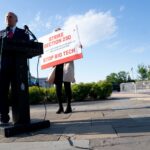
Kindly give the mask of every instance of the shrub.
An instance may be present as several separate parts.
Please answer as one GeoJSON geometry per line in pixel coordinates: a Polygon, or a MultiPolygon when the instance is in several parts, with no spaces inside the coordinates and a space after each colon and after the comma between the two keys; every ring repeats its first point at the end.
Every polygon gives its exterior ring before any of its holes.
{"type": "Polygon", "coordinates": [[[79,101],[84,100],[88,97],[89,92],[89,88],[90,89],[88,85],[85,85],[84,83],[81,83],[77,84],[73,84],[72,87],[73,100],[75,101],[79,101]]]}
{"type": "Polygon", "coordinates": [[[47,101],[50,102],[56,102],[57,97],[56,96],[56,91],[55,87],[51,87],[51,88],[46,89],[46,93],[45,94],[47,97],[47,101]]]}
{"type": "Polygon", "coordinates": [[[112,91],[112,84],[106,81],[101,81],[97,83],[101,90],[100,91],[98,94],[98,98],[101,99],[105,99],[109,97],[111,95],[112,91]]]}
{"type": "MultiPolygon", "coordinates": [[[[111,95],[112,91],[112,84],[106,81],[100,81],[96,83],[85,83],[73,84],[72,87],[72,91],[73,101],[81,101],[89,99],[95,100],[98,99],[105,99],[109,97],[111,95]]],[[[47,89],[45,88],[39,88],[34,86],[29,88],[29,92],[30,104],[38,104],[43,102],[43,100],[47,100],[47,102],[57,102],[56,91],[55,87],[51,87],[47,89]]],[[[62,94],[62,100],[66,102],[66,97],[64,88],[63,87],[62,94]]]]}
{"type": "Polygon", "coordinates": [[[109,97],[111,95],[112,91],[112,84],[106,81],[100,81],[96,83],[93,83],[90,91],[90,97],[94,99],[105,99],[109,97]]]}
{"type": "Polygon", "coordinates": [[[99,84],[93,83],[91,86],[90,92],[89,93],[89,97],[93,99],[97,99],[98,97],[98,93],[100,93],[101,89],[102,88],[97,85],[99,84]]]}
{"type": "Polygon", "coordinates": [[[41,88],[34,86],[33,87],[29,87],[29,98],[30,104],[38,104],[42,102],[44,100],[45,96],[45,88],[41,88]]]}

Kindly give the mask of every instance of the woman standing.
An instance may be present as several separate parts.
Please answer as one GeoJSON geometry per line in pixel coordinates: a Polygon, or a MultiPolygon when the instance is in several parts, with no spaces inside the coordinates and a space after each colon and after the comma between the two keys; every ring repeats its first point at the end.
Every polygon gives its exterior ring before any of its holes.
{"type": "MultiPolygon", "coordinates": [[[[71,86],[71,82],[73,83],[75,82],[74,73],[74,62],[72,61],[70,62],[69,62],[55,66],[51,74],[49,75],[48,80],[49,83],[52,83],[56,85],[56,92],[59,105],[59,108],[57,112],[56,112],[57,114],[64,113],[71,113],[72,111],[71,105],[72,93],[71,86]],[[62,101],[62,85],[64,82],[64,86],[67,99],[67,106],[65,112],[64,111],[62,101]]],[[[59,28],[54,31],[56,32],[61,30],[61,28],[60,28],[59,28]]]]}
{"type": "Polygon", "coordinates": [[[48,80],[49,83],[54,83],[56,86],[56,92],[59,105],[59,108],[57,112],[56,112],[57,114],[64,113],[71,113],[72,111],[71,105],[72,93],[71,86],[71,82],[73,83],[75,82],[74,73],[74,62],[72,61],[70,62],[69,62],[55,66],[51,74],[49,75],[48,80]],[[64,86],[67,99],[67,106],[65,112],[64,111],[62,101],[62,85],[64,82],[64,86]]]}

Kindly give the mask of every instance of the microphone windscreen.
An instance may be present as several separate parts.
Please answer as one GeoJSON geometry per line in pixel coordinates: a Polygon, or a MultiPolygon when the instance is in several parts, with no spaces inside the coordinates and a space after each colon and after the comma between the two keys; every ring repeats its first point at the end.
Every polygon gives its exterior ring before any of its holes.
{"type": "Polygon", "coordinates": [[[29,27],[26,25],[24,25],[24,28],[25,30],[29,30],[29,27]]]}
{"type": "Polygon", "coordinates": [[[8,26],[6,29],[6,31],[10,31],[10,27],[8,26]]]}

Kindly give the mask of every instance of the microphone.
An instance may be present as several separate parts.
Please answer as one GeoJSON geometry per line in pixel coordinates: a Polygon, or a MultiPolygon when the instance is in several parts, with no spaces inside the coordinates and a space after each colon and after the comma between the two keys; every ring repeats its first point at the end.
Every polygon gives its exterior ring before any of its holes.
{"type": "Polygon", "coordinates": [[[1,31],[0,32],[0,38],[1,42],[0,49],[0,71],[1,69],[2,65],[1,61],[2,63],[2,56],[3,52],[4,40],[7,36],[9,31],[10,31],[10,27],[5,27],[7,28],[1,31]]]}
{"type": "Polygon", "coordinates": [[[24,28],[25,30],[29,30],[29,27],[26,25],[24,25],[24,28]]]}
{"type": "Polygon", "coordinates": [[[11,29],[8,25],[5,30],[6,30],[8,33],[11,29]]]}
{"type": "Polygon", "coordinates": [[[0,39],[3,38],[7,37],[9,30],[10,32],[10,27],[8,26],[9,27],[5,27],[7,28],[1,31],[0,32],[0,39]]]}
{"type": "Polygon", "coordinates": [[[26,33],[32,36],[33,40],[33,41],[37,41],[37,38],[36,37],[31,31],[27,25],[24,25],[24,29],[26,33]]]}

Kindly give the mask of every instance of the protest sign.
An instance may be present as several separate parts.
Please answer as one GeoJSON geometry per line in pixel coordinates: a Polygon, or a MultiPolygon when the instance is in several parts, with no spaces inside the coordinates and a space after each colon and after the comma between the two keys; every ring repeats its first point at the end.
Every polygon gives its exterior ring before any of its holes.
{"type": "Polygon", "coordinates": [[[43,43],[44,53],[41,57],[40,61],[41,63],[41,69],[46,69],[50,67],[56,66],[56,65],[82,58],[83,57],[80,45],[81,45],[78,32],[78,28],[76,27],[68,30],[63,30],[55,31],[47,35],[40,38],[39,41],[43,43]]]}

